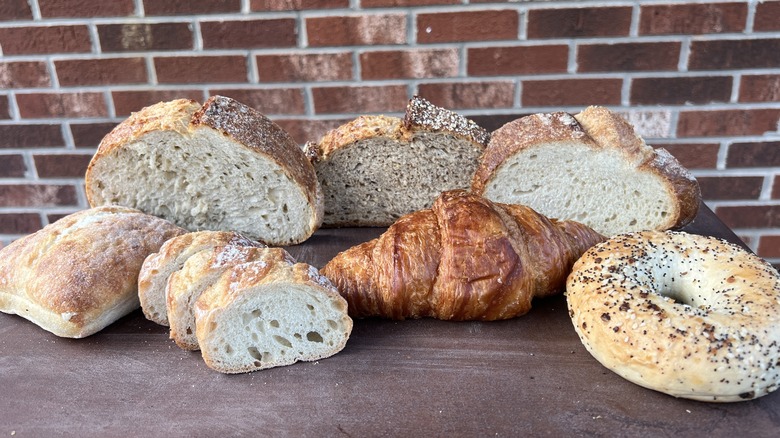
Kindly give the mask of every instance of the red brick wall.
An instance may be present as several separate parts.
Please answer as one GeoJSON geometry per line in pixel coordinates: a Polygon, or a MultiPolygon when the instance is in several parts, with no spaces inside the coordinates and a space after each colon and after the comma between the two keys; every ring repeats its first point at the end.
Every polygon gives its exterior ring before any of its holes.
{"type": "Polygon", "coordinates": [[[328,129],[363,113],[399,113],[411,95],[418,92],[436,103],[472,116],[489,128],[531,112],[562,110],[575,112],[590,104],[606,105],[625,114],[651,144],[666,147],[694,172],[700,181],[707,204],[759,254],[778,264],[780,257],[780,1],[613,1],[309,0],[4,0],[0,6],[0,242],[6,242],[86,206],[82,180],[84,169],[102,136],[131,112],[156,101],[185,97],[201,100],[214,93],[230,95],[261,110],[289,130],[298,141],[315,140],[328,129]]]}

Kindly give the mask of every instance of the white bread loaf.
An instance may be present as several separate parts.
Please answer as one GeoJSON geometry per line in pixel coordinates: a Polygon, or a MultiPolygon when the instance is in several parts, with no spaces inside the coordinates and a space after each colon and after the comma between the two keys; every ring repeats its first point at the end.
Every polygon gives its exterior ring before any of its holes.
{"type": "Polygon", "coordinates": [[[699,187],[694,177],[667,151],[650,147],[636,134],[632,126],[620,116],[603,107],[590,107],[574,116],[561,112],[527,116],[508,123],[494,132],[472,181],[472,191],[495,202],[526,205],[549,217],[580,222],[607,236],[633,231],[648,230],[665,230],[684,226],[696,216],[701,198],[699,187]]]}
{"type": "Polygon", "coordinates": [[[305,240],[319,227],[322,219],[322,195],[313,167],[300,148],[287,132],[255,110],[227,97],[213,96],[202,107],[191,100],[178,100],[156,104],[135,113],[119,125],[103,139],[86,172],[86,193],[91,206],[111,204],[129,206],[169,220],[191,231],[204,230],[237,231],[253,239],[276,245],[294,244],[305,240]]]}
{"type": "Polygon", "coordinates": [[[328,357],[342,350],[348,340],[352,327],[352,320],[347,314],[347,304],[332,284],[312,266],[296,262],[281,248],[267,248],[263,256],[252,262],[237,265],[225,272],[214,285],[205,290],[195,302],[196,335],[204,361],[211,368],[224,373],[246,372],[290,364],[300,361],[311,361],[328,357]]]}
{"type": "Polygon", "coordinates": [[[226,245],[239,246],[266,246],[259,242],[253,241],[238,233],[223,231],[200,231],[181,235],[171,239],[164,243],[157,252],[149,255],[144,262],[138,277],[138,294],[142,310],[146,318],[161,325],[169,326],[166,308],[166,289],[169,278],[172,274],[181,269],[189,258],[200,251],[226,245]]]}
{"type": "Polygon", "coordinates": [[[159,249],[163,242],[186,231],[165,220],[126,207],[107,206],[81,211],[67,216],[30,235],[20,238],[0,251],[0,311],[21,316],[57,336],[73,338],[82,338],[98,332],[121,317],[138,308],[139,304],[137,289],[138,275],[145,257],[159,249]]]}
{"type": "Polygon", "coordinates": [[[167,316],[170,328],[170,337],[182,349],[195,351],[199,349],[196,333],[196,324],[193,306],[198,298],[206,289],[214,284],[225,271],[237,265],[249,262],[263,257],[265,253],[263,248],[255,246],[243,246],[239,243],[228,243],[224,245],[202,250],[190,256],[179,270],[171,274],[165,290],[167,316]]]}
{"type": "Polygon", "coordinates": [[[490,134],[473,122],[455,113],[436,106],[416,95],[408,104],[404,119],[382,116],[362,116],[329,132],[317,143],[307,143],[307,154],[313,159],[325,198],[324,226],[388,226],[401,216],[431,206],[436,197],[445,190],[467,188],[490,134]]]}

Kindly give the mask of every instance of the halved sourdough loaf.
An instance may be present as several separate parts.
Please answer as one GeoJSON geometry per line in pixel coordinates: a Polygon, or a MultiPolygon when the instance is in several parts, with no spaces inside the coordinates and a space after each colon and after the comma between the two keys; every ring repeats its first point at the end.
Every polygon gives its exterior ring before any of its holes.
{"type": "Polygon", "coordinates": [[[225,245],[217,246],[199,251],[188,258],[181,268],[170,275],[165,291],[167,316],[170,329],[170,338],[182,349],[195,351],[199,349],[196,333],[196,325],[193,307],[198,298],[204,291],[218,280],[221,274],[237,265],[247,263],[257,259],[261,259],[265,254],[264,248],[253,246],[243,246],[239,244],[228,243],[225,245]]]}
{"type": "Polygon", "coordinates": [[[590,107],[574,116],[561,112],[527,116],[508,123],[494,132],[472,180],[472,191],[495,202],[526,205],[547,216],[565,220],[576,220],[607,236],[638,230],[664,230],[680,227],[693,220],[699,208],[701,195],[697,180],[665,149],[655,149],[645,143],[622,117],[603,107],[590,107]]]}
{"type": "Polygon", "coordinates": [[[403,215],[431,206],[436,197],[445,190],[468,187],[479,158],[487,143],[489,134],[475,123],[455,113],[436,106],[416,95],[408,104],[404,119],[384,116],[362,116],[329,132],[317,143],[307,143],[307,154],[313,159],[325,198],[324,226],[387,226],[403,215]]]}
{"type": "Polygon", "coordinates": [[[225,231],[200,231],[181,235],[171,239],[164,243],[157,252],[149,255],[144,261],[138,277],[138,294],[142,310],[146,318],[161,325],[168,326],[169,322],[166,307],[166,292],[167,284],[171,275],[182,268],[186,261],[195,254],[201,251],[224,245],[258,247],[266,246],[259,242],[253,241],[238,233],[225,231]]]}
{"type": "Polygon", "coordinates": [[[302,263],[295,263],[291,256],[281,248],[267,248],[263,256],[251,262],[237,265],[222,274],[218,281],[202,293],[195,304],[196,335],[204,361],[211,368],[224,373],[246,372],[328,357],[343,349],[352,330],[352,320],[347,313],[347,304],[332,284],[313,267],[302,263]]]}
{"type": "Polygon", "coordinates": [[[322,219],[322,195],[313,167],[301,149],[287,132],[255,110],[227,97],[213,96],[202,107],[190,99],[158,103],[133,114],[105,137],[88,167],[85,179],[88,200],[91,206],[114,204],[132,207],[169,220],[189,230],[215,230],[236,231],[269,244],[282,245],[297,243],[307,239],[319,226],[322,219]]]}
{"type": "Polygon", "coordinates": [[[145,258],[159,249],[163,242],[186,231],[169,222],[133,209],[115,206],[104,206],[81,211],[67,216],[34,233],[21,238],[0,250],[0,311],[19,315],[57,336],[73,338],[81,338],[94,334],[139,307],[137,288],[139,271],[145,258]]]}

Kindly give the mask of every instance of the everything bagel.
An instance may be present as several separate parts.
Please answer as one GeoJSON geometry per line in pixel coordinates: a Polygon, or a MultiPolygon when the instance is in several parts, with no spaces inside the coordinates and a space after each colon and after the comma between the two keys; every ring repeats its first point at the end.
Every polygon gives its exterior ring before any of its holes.
{"type": "Polygon", "coordinates": [[[575,264],[567,280],[567,303],[574,327],[587,350],[602,364],[628,380],[642,386],[674,396],[704,401],[731,402],[756,398],[774,391],[780,384],[780,277],[775,269],[759,257],[723,240],[680,232],[645,231],[620,235],[592,247],[575,264]]]}

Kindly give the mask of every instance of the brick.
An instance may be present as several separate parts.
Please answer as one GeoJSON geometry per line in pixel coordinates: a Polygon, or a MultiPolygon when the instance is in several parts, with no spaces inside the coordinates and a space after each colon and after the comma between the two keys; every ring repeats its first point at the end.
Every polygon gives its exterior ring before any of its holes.
{"type": "Polygon", "coordinates": [[[780,199],[780,174],[775,174],[772,189],[772,199],[780,199]]]}
{"type": "Polygon", "coordinates": [[[757,255],[764,258],[780,258],[780,235],[764,235],[759,237],[759,241],[757,255]]]}
{"type": "Polygon", "coordinates": [[[316,114],[339,113],[366,113],[399,112],[403,111],[408,101],[406,85],[388,85],[386,86],[360,86],[316,87],[312,89],[312,94],[316,114]]]}
{"type": "Polygon", "coordinates": [[[11,155],[0,155],[0,178],[20,178],[25,176],[27,169],[23,156],[18,154],[11,155]]]}
{"type": "Polygon", "coordinates": [[[199,90],[155,90],[123,91],[112,91],[112,99],[114,103],[115,113],[118,116],[128,116],[133,112],[139,111],[143,108],[161,102],[184,98],[194,100],[199,102],[203,102],[203,92],[199,90]]]}
{"type": "Polygon", "coordinates": [[[201,22],[201,31],[204,49],[253,48],[263,48],[294,47],[297,42],[297,33],[295,19],[291,18],[282,18],[278,19],[221,21],[213,21],[201,22]]]}
{"type": "Polygon", "coordinates": [[[703,104],[718,102],[729,102],[731,95],[732,84],[733,80],[730,76],[704,76],[700,77],[670,77],[636,78],[631,81],[630,102],[635,105],[643,105],[666,104],[670,105],[703,104]]]}
{"type": "Polygon", "coordinates": [[[677,132],[677,137],[706,136],[731,136],[762,135],[767,132],[773,132],[777,130],[777,124],[780,117],[780,109],[735,109],[729,110],[700,111],[696,110],[680,112],[678,121],[677,132]]]}
{"type": "Polygon", "coordinates": [[[0,185],[0,207],[33,207],[54,206],[77,205],[77,200],[75,186],[71,185],[37,184],[8,184],[4,185],[0,185]]]}
{"type": "Polygon", "coordinates": [[[54,61],[56,72],[61,86],[104,85],[131,84],[148,82],[145,60],[139,57],[132,58],[75,59],[54,61]]]}
{"type": "Polygon", "coordinates": [[[469,48],[467,54],[467,71],[469,76],[487,76],[521,74],[552,73],[563,73],[567,71],[568,57],[568,45],[546,45],[544,46],[515,46],[501,47],[469,48]]]}
{"type": "Polygon", "coordinates": [[[112,130],[117,124],[112,122],[105,122],[101,123],[71,123],[69,127],[74,143],[77,148],[96,148],[104,136],[112,130]]]}
{"type": "Polygon", "coordinates": [[[568,79],[566,80],[531,80],[522,82],[522,92],[521,101],[523,106],[554,106],[577,105],[619,105],[621,101],[622,79],[568,79]]]}
{"type": "Polygon", "coordinates": [[[0,119],[11,119],[10,115],[9,100],[7,95],[0,95],[0,119]]]}
{"type": "Polygon", "coordinates": [[[756,142],[734,143],[729,146],[726,161],[727,168],[764,167],[780,167],[780,141],[765,141],[763,142],[756,142]]]}
{"type": "Polygon", "coordinates": [[[718,217],[730,228],[734,229],[743,228],[773,228],[780,227],[780,205],[741,205],[739,206],[724,206],[716,207],[715,212],[718,217]]]}
{"type": "Polygon", "coordinates": [[[469,116],[469,118],[477,123],[477,124],[490,132],[494,131],[502,126],[519,118],[529,115],[529,113],[517,113],[513,114],[480,115],[469,116]]]}
{"type": "Polygon", "coordinates": [[[700,4],[673,4],[645,5],[640,8],[639,35],[667,35],[672,34],[689,35],[742,32],[745,27],[747,12],[747,3],[704,3],[700,4]]]}
{"type": "Polygon", "coordinates": [[[146,16],[162,15],[166,16],[173,15],[192,15],[240,12],[241,8],[241,0],[206,0],[190,1],[168,0],[143,0],[144,11],[146,16]]]}
{"type": "Polygon", "coordinates": [[[360,6],[364,8],[391,7],[400,7],[423,6],[445,5],[456,4],[460,4],[461,0],[361,0],[360,6]]]}
{"type": "Polygon", "coordinates": [[[692,143],[660,144],[654,143],[654,146],[661,147],[665,149],[669,152],[685,167],[689,169],[712,169],[716,168],[720,145],[716,143],[692,143]]]}
{"type": "Polygon", "coordinates": [[[322,136],[330,130],[350,121],[352,118],[347,119],[275,119],[274,121],[287,131],[300,146],[309,141],[319,141],[322,136]]]}
{"type": "Polygon", "coordinates": [[[0,62],[0,88],[25,88],[48,87],[52,86],[45,62],[40,61],[21,61],[17,62],[0,62]]]}
{"type": "Polygon", "coordinates": [[[103,94],[98,92],[84,92],[80,93],[43,93],[17,94],[16,98],[21,118],[66,118],[89,117],[106,117],[108,113],[103,94]]]}
{"type": "Polygon", "coordinates": [[[775,68],[780,67],[780,56],[776,56],[780,51],[780,38],[768,39],[746,39],[698,41],[694,40],[691,44],[688,66],[689,70],[712,70],[735,69],[764,68],[775,68]]]}
{"type": "Polygon", "coordinates": [[[305,114],[304,92],[302,88],[279,88],[277,89],[215,89],[209,90],[211,95],[221,95],[233,98],[247,105],[256,109],[264,114],[305,114]]]}
{"type": "Polygon", "coordinates": [[[607,37],[612,36],[628,36],[631,24],[632,8],[628,7],[588,7],[586,8],[542,9],[531,9],[528,13],[527,37],[531,39],[540,38],[607,37]]]}
{"type": "Polygon", "coordinates": [[[43,227],[39,215],[35,213],[6,213],[4,214],[0,214],[0,234],[28,234],[36,231],[43,227]]]}
{"type": "Polygon", "coordinates": [[[439,106],[450,109],[477,108],[512,108],[514,101],[515,83],[507,81],[490,82],[432,83],[418,85],[418,94],[439,106]]]}
{"type": "Polygon", "coordinates": [[[60,125],[56,124],[15,124],[13,125],[0,125],[0,149],[5,148],[24,148],[47,147],[53,147],[64,146],[65,144],[60,125]]]}
{"type": "Polygon", "coordinates": [[[422,78],[432,78],[453,77],[457,76],[460,62],[458,49],[450,49],[426,50],[395,50],[369,51],[360,54],[361,75],[364,80],[422,78]]]}
{"type": "Polygon", "coordinates": [[[193,34],[188,23],[128,23],[126,24],[114,24],[98,25],[97,28],[102,52],[117,52],[159,50],[184,50],[193,48],[193,34]]]}
{"type": "Polygon", "coordinates": [[[60,18],[93,17],[128,16],[134,15],[135,9],[135,5],[133,0],[113,0],[109,1],[101,0],[38,0],[40,10],[42,18],[60,18]]]}
{"type": "Polygon", "coordinates": [[[353,78],[353,63],[351,54],[347,52],[339,52],[337,53],[298,54],[280,54],[258,55],[256,58],[259,80],[263,82],[308,82],[349,80],[353,78]]]}
{"type": "Polygon", "coordinates": [[[775,31],[780,30],[780,20],[777,19],[780,17],[780,1],[765,1],[757,3],[754,20],[754,31],[775,31]]]}
{"type": "Polygon", "coordinates": [[[743,75],[740,80],[739,97],[739,102],[775,102],[780,101],[780,75],[776,74],[766,74],[764,75],[743,75]]]}
{"type": "Polygon", "coordinates": [[[156,57],[154,61],[158,82],[163,83],[197,83],[220,82],[247,82],[247,62],[245,56],[227,56],[193,56],[171,57],[156,57]]]}
{"type": "MultiPolygon", "coordinates": [[[[292,11],[318,9],[349,8],[349,0],[251,0],[250,5],[250,10],[262,12],[265,11],[292,11]]],[[[365,1],[361,1],[361,6],[366,8],[365,1]]]]}
{"type": "Polygon", "coordinates": [[[0,43],[4,55],[43,54],[91,52],[91,41],[87,27],[82,25],[53,25],[55,26],[23,27],[0,27],[0,43]]]}
{"type": "Polygon", "coordinates": [[[577,71],[582,72],[605,72],[628,71],[676,71],[680,54],[680,42],[653,42],[651,43],[582,44],[577,50],[577,71]]]}
{"type": "Polygon", "coordinates": [[[404,44],[408,41],[406,37],[407,29],[407,19],[405,14],[373,14],[369,15],[310,17],[306,19],[307,39],[310,47],[396,44],[404,44]]]}
{"type": "Polygon", "coordinates": [[[92,154],[57,154],[51,155],[33,154],[34,163],[37,173],[40,178],[83,178],[85,174],[87,167],[92,157],[92,154]]]}
{"type": "Polygon", "coordinates": [[[32,12],[29,4],[27,0],[5,0],[0,3],[0,21],[25,20],[32,20],[32,12]]]}
{"type": "Polygon", "coordinates": [[[503,40],[516,40],[518,36],[519,13],[515,10],[487,10],[483,11],[421,13],[417,15],[417,29],[416,37],[418,43],[430,43],[503,40]]]}
{"type": "Polygon", "coordinates": [[[764,178],[760,176],[731,176],[733,177],[720,176],[706,177],[702,176],[697,178],[701,191],[703,200],[735,200],[758,199],[763,185],[764,178]]]}

